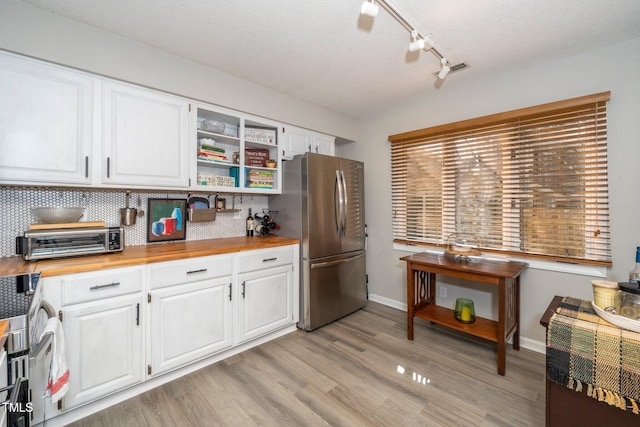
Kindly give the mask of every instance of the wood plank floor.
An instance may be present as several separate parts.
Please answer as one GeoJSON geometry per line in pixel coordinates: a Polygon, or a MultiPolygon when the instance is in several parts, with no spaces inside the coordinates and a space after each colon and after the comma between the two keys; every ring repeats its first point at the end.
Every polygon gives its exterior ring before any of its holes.
{"type": "Polygon", "coordinates": [[[297,331],[242,353],[152,390],[72,424],[73,427],[99,426],[343,426],[544,426],[544,355],[522,349],[518,352],[509,347],[505,377],[497,375],[497,353],[494,344],[463,335],[416,318],[415,341],[406,340],[406,313],[370,301],[365,308],[345,318],[310,333],[297,331]]]}

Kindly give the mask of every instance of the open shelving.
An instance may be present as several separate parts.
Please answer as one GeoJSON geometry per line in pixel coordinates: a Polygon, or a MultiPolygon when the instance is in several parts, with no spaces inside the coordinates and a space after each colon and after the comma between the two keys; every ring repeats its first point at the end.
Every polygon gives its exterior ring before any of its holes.
{"type": "Polygon", "coordinates": [[[199,106],[195,109],[196,145],[196,181],[195,188],[201,190],[227,192],[260,193],[280,193],[281,167],[281,158],[278,146],[280,135],[280,128],[279,124],[263,119],[248,116],[210,106],[199,106]],[[267,167],[266,159],[275,160],[275,167],[267,167]],[[224,129],[209,130],[211,126],[215,127],[218,123],[224,125],[224,129]]]}

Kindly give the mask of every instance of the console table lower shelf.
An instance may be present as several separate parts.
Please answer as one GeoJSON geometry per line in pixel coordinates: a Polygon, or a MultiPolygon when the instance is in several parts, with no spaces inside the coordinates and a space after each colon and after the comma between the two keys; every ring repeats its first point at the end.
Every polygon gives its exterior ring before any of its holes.
{"type": "Polygon", "coordinates": [[[444,307],[438,306],[434,304],[430,304],[416,311],[414,316],[456,330],[494,342],[498,342],[498,330],[499,322],[481,317],[476,317],[475,322],[470,324],[461,323],[454,318],[454,310],[444,307]]]}
{"type": "Polygon", "coordinates": [[[424,252],[401,258],[407,265],[407,334],[409,341],[414,339],[414,316],[434,323],[497,343],[498,351],[498,374],[504,375],[506,367],[506,343],[509,338],[513,337],[513,348],[519,351],[520,287],[520,275],[527,267],[528,263],[492,261],[475,258],[465,261],[460,261],[450,256],[424,252]],[[498,321],[477,317],[475,322],[470,324],[459,322],[454,318],[454,310],[436,305],[436,274],[496,285],[498,289],[498,321]]]}

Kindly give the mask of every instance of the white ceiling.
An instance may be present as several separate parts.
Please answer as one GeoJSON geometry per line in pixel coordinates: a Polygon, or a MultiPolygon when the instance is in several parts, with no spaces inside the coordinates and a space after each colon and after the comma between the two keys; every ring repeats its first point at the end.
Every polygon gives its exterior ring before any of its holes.
{"type": "Polygon", "coordinates": [[[361,0],[22,0],[27,3],[210,66],[239,77],[355,118],[363,117],[393,106],[416,96],[427,97],[439,91],[493,74],[520,67],[540,66],[557,59],[640,37],[640,0],[389,0],[422,33],[432,33],[437,42],[436,47],[452,64],[467,62],[470,68],[449,75],[445,81],[439,81],[431,74],[439,69],[439,61],[429,52],[408,53],[410,38],[407,30],[382,9],[375,19],[359,15],[361,0]]]}

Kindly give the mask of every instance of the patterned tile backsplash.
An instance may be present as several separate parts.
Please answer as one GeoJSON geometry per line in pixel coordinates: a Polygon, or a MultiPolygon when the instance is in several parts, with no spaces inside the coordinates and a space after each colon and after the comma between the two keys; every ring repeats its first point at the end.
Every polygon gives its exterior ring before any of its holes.
{"type": "MultiPolygon", "coordinates": [[[[12,187],[0,187],[0,205],[3,211],[0,220],[0,257],[15,256],[15,237],[24,233],[35,220],[31,214],[31,207],[72,207],[77,206],[85,208],[85,214],[79,221],[105,221],[109,227],[120,225],[120,208],[126,207],[126,190],[65,189],[12,187]]],[[[245,221],[250,207],[254,213],[268,207],[268,195],[235,195],[235,208],[240,210],[239,214],[232,212],[218,212],[215,221],[194,223],[188,222],[186,228],[186,240],[190,241],[241,236],[245,236],[245,221]]],[[[148,198],[189,198],[189,193],[156,192],[132,191],[129,206],[146,211],[148,198]]],[[[142,217],[138,217],[135,225],[125,226],[125,246],[137,246],[147,244],[146,236],[147,214],[142,217]]],[[[229,210],[233,205],[233,195],[221,195],[226,201],[226,206],[229,210]]],[[[213,207],[215,196],[211,195],[210,202],[213,207]]],[[[197,194],[197,196],[205,197],[208,195],[197,194]]]]}

